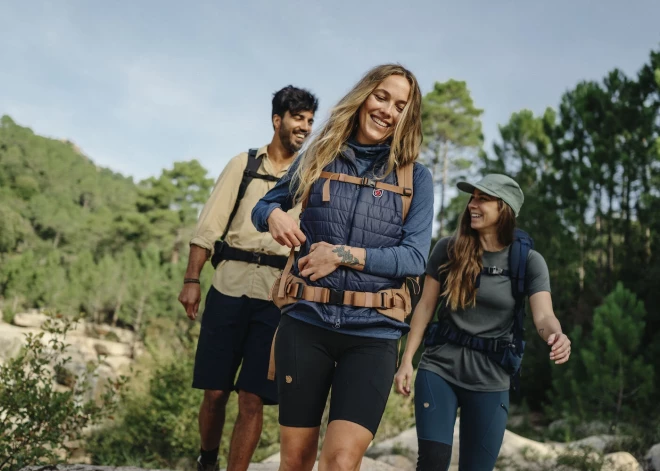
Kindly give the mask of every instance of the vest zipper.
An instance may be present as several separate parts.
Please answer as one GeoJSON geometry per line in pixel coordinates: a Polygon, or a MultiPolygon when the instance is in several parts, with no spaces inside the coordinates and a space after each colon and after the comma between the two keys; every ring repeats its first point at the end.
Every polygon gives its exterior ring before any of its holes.
{"type": "MultiPolygon", "coordinates": [[[[352,209],[352,213],[351,220],[349,225],[344,245],[348,245],[349,240],[352,233],[353,222],[355,217],[355,213],[357,206],[359,202],[360,193],[362,188],[360,186],[356,186],[356,196],[355,203],[352,209]]],[[[344,269],[343,277],[343,281],[342,285],[345,285],[346,281],[346,277],[348,272],[344,269]]],[[[334,326],[336,329],[340,329],[340,320],[338,317],[334,326]]],[[[355,168],[356,172],[355,173],[357,176],[357,168],[355,168]]],[[[341,309],[339,315],[341,317],[341,309]]]]}

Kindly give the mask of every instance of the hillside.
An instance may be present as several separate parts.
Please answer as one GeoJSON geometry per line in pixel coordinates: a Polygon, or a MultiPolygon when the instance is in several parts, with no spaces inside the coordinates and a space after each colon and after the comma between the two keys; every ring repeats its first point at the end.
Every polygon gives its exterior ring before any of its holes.
{"type": "Polygon", "coordinates": [[[38,136],[28,128],[20,126],[7,116],[0,118],[0,227],[0,307],[9,321],[12,314],[23,309],[43,307],[54,308],[70,314],[82,312],[101,322],[123,323],[139,330],[146,312],[158,312],[162,315],[173,314],[173,278],[178,280],[180,252],[186,250],[188,233],[213,183],[198,161],[175,163],[172,169],[164,170],[159,178],[152,178],[136,183],[132,179],[96,165],[72,143],[38,136]]]}

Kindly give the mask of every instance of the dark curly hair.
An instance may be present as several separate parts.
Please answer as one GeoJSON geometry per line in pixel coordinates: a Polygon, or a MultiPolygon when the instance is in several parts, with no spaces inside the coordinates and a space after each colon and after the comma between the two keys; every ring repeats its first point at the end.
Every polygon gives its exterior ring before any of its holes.
{"type": "Polygon", "coordinates": [[[272,112],[271,117],[277,115],[283,118],[287,110],[291,115],[304,111],[316,112],[318,107],[318,99],[312,93],[307,90],[289,85],[274,93],[272,103],[272,112]]]}

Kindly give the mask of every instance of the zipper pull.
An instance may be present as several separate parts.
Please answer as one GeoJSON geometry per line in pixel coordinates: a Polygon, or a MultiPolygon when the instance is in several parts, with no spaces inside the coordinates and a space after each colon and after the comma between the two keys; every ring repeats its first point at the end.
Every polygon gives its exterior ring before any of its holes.
{"type": "Polygon", "coordinates": [[[340,327],[340,320],[338,319],[335,321],[334,328],[339,329],[340,327]]]}

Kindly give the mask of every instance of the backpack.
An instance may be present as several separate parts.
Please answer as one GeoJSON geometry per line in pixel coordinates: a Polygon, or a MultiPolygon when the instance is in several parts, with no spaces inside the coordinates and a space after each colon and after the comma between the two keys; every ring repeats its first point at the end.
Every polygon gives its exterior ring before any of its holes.
{"type": "Polygon", "coordinates": [[[521,364],[525,347],[524,334],[525,330],[524,323],[526,312],[525,300],[527,296],[526,275],[528,254],[534,247],[533,239],[524,231],[516,229],[514,233],[514,240],[510,248],[508,264],[508,270],[495,267],[484,267],[477,279],[476,286],[478,288],[481,276],[508,276],[511,280],[512,294],[515,300],[514,309],[514,320],[512,330],[513,337],[511,342],[504,342],[498,339],[480,337],[471,335],[454,327],[448,323],[442,322],[438,313],[439,320],[427,326],[424,342],[426,346],[431,346],[449,342],[483,352],[497,364],[510,374],[512,379],[511,384],[514,390],[519,389],[519,380],[521,372],[521,364]]]}
{"type": "Polygon", "coordinates": [[[273,182],[278,182],[279,178],[269,175],[257,173],[261,163],[257,156],[258,149],[253,148],[248,151],[247,163],[243,173],[240,185],[238,190],[237,197],[221,238],[214,243],[214,252],[211,261],[214,270],[223,258],[222,254],[226,244],[224,241],[244,195],[248,186],[254,178],[265,180],[273,182]]]}

